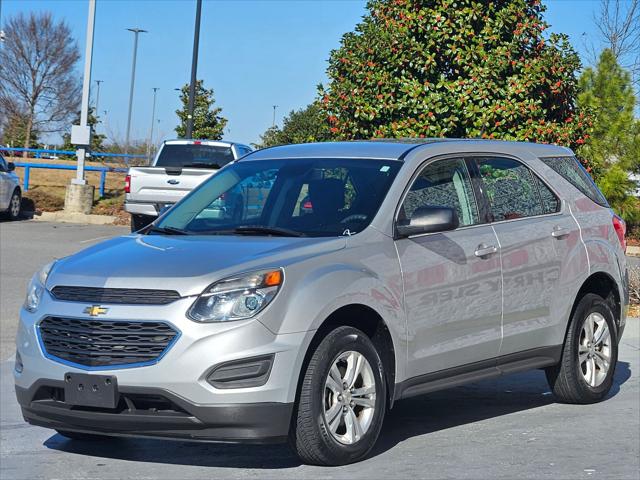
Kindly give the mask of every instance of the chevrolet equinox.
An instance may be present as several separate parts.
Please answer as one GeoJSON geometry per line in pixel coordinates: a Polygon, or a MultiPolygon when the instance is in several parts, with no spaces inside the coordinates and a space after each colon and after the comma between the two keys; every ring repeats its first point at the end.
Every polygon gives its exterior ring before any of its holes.
{"type": "Polygon", "coordinates": [[[473,140],[379,141],[292,145],[259,150],[227,165],[148,226],[132,234],[108,240],[46,266],[32,277],[20,318],[14,375],[17,395],[26,422],[50,428],[71,439],[135,436],[231,442],[271,442],[288,440],[304,463],[339,466],[366,457],[378,438],[386,411],[400,400],[473,381],[531,369],[543,369],[557,401],[582,405],[603,400],[611,388],[628,304],[624,225],[569,149],[553,145],[473,140]]]}

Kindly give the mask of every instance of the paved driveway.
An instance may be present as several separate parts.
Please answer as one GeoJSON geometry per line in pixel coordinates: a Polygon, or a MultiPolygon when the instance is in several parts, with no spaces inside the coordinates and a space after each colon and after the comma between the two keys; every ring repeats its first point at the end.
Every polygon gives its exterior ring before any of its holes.
{"type": "Polygon", "coordinates": [[[0,321],[3,357],[0,367],[0,479],[73,478],[160,478],[164,479],[267,478],[386,478],[531,478],[576,479],[585,478],[638,479],[640,468],[640,332],[638,320],[631,320],[622,340],[614,388],[609,398],[600,404],[584,406],[555,404],[542,373],[537,371],[474,384],[397,403],[385,423],[380,440],[372,456],[359,464],[335,468],[324,468],[301,465],[285,446],[254,446],[202,444],[156,440],[123,439],[80,443],[69,441],[49,430],[30,426],[23,422],[13,394],[11,370],[16,317],[28,279],[38,266],[53,258],[66,255],[106,237],[127,232],[121,228],[23,222],[0,225],[1,297],[0,321]]]}

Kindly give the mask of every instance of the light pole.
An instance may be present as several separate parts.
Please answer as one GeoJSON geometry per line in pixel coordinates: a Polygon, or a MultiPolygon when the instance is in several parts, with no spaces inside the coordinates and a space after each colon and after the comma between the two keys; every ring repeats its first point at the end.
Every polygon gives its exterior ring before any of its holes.
{"type": "Polygon", "coordinates": [[[152,148],[153,136],[154,123],[155,117],[156,99],[158,87],[153,87],[153,98],[151,124],[148,144],[147,149],[147,157],[150,157],[151,152],[152,148]]]}
{"type": "Polygon", "coordinates": [[[276,110],[278,106],[277,105],[273,105],[273,114],[272,127],[275,127],[276,119],[276,110]]]}
{"type": "Polygon", "coordinates": [[[76,178],[72,180],[72,183],[78,185],[87,185],[84,172],[86,151],[90,146],[90,134],[87,130],[88,122],[89,97],[90,89],[94,31],[96,2],[93,0],[89,0],[88,20],[87,27],[85,54],[85,59],[81,108],[80,128],[86,132],[81,142],[78,142],[79,146],[76,153],[78,161],[76,178]]]}
{"type": "Polygon", "coordinates": [[[103,80],[95,80],[95,81],[97,84],[96,96],[95,107],[95,113],[97,117],[99,114],[99,106],[100,88],[100,84],[104,82],[103,80]]]}
{"type": "Polygon", "coordinates": [[[196,13],[192,59],[191,77],[189,91],[189,99],[187,117],[186,133],[185,138],[190,139],[192,138],[193,128],[193,116],[195,100],[196,79],[197,73],[197,67],[199,44],[199,38],[201,14],[202,4],[202,0],[196,0],[196,13]]]}
{"type": "Polygon", "coordinates": [[[135,78],[136,62],[138,41],[138,37],[139,33],[146,33],[147,31],[142,29],[134,28],[130,28],[126,30],[134,32],[134,44],[132,66],[130,89],[129,101],[128,110],[128,116],[126,133],[125,144],[125,154],[129,152],[130,129],[131,125],[132,107],[134,91],[135,78]]]}

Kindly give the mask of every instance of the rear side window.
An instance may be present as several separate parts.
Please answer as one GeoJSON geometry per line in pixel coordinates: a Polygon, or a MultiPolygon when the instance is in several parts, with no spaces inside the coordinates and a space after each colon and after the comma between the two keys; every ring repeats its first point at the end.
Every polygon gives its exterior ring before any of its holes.
{"type": "Polygon", "coordinates": [[[575,157],[569,156],[563,157],[544,157],[539,159],[543,162],[589,198],[599,205],[609,207],[607,200],[597,187],[588,173],[582,166],[575,157]]]}
{"type": "Polygon", "coordinates": [[[546,213],[543,204],[539,189],[530,170],[519,162],[506,158],[479,158],[477,161],[485,193],[489,201],[494,221],[502,221],[539,215],[546,213]]]}
{"type": "Polygon", "coordinates": [[[561,206],[559,198],[555,194],[541,179],[534,174],[532,174],[534,181],[538,188],[539,193],[541,198],[543,209],[543,214],[548,214],[555,213],[559,211],[561,206]]]}

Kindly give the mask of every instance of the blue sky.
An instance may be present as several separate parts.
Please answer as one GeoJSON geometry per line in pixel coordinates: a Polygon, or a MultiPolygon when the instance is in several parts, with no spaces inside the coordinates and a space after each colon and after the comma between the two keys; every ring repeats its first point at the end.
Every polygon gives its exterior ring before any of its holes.
{"type": "MultiPolygon", "coordinates": [[[[291,110],[305,106],[315,98],[317,84],[326,80],[325,71],[329,52],[338,46],[342,34],[352,30],[365,12],[365,0],[204,0],[203,5],[198,74],[208,88],[214,87],[217,104],[229,120],[227,138],[246,143],[255,142],[272,121],[273,105],[277,105],[277,122],[291,110]]],[[[92,80],[102,80],[99,109],[104,124],[98,129],[122,139],[125,133],[133,42],[133,35],[126,28],[138,27],[150,31],[140,35],[131,138],[141,140],[148,137],[151,122],[152,88],[158,87],[157,116],[161,138],[175,137],[173,129],[178,121],[175,112],[179,105],[177,88],[189,81],[195,11],[195,0],[97,0],[97,7],[92,80]]],[[[569,34],[574,46],[582,55],[585,51],[585,39],[597,42],[593,15],[599,6],[599,1],[548,0],[546,17],[553,31],[569,34]]],[[[1,0],[3,21],[17,12],[51,11],[57,19],[65,20],[70,26],[83,55],[88,4],[87,0],[1,0]]],[[[93,96],[96,84],[92,82],[93,96]]]]}

